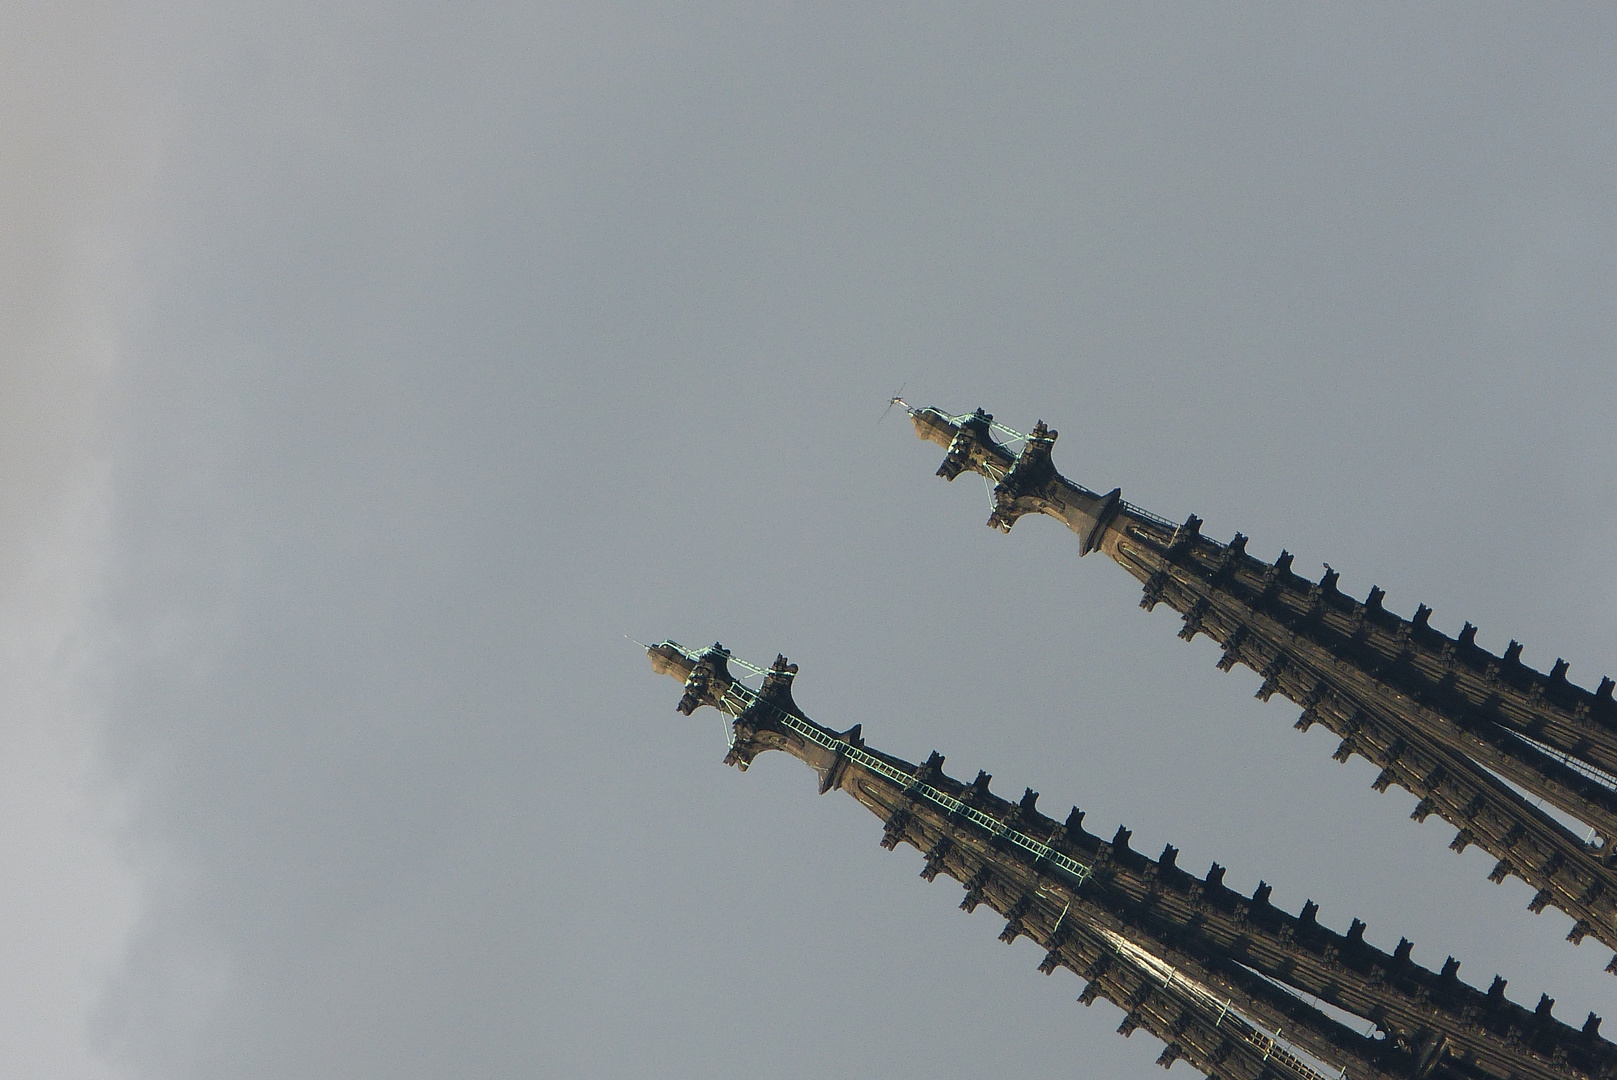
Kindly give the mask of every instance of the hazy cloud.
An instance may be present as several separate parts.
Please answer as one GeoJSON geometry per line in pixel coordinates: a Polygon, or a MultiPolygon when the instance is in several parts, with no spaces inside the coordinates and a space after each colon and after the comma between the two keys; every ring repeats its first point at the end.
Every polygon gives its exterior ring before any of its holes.
{"type": "Polygon", "coordinates": [[[1613,278],[1611,19],[1603,12],[1132,10],[1022,13],[967,6],[348,5],[76,13],[8,94],[36,153],[6,176],[23,257],[7,261],[18,367],[0,524],[30,558],[8,564],[15,614],[12,687],[43,686],[15,729],[41,829],[10,832],[6,902],[54,944],[8,950],[59,980],[50,1002],[8,973],[3,992],[57,1024],[29,1044],[80,1063],[97,966],[120,957],[96,1013],[99,1045],[131,1075],[160,1077],[723,1076],[1080,1071],[1145,1076],[1157,1049],[1115,1036],[1110,1006],[1075,1007],[1070,977],[1036,978],[1031,946],[1005,949],[908,855],[880,852],[875,825],[784,760],[727,772],[717,719],[684,720],[623,633],[793,656],[806,710],[911,758],[930,750],[1136,830],[1136,847],[1174,841],[1186,866],[1218,858],[1237,888],[1272,880],[1278,904],[1317,899],[1329,926],[1365,917],[1378,944],[1414,937],[1422,963],[1455,954],[1474,983],[1499,970],[1529,1005],[1547,988],[1572,1020],[1609,997],[1606,958],[1466,856],[1330,749],[1135,604],[1137,589],[1041,521],[990,534],[982,496],[931,477],[938,455],[879,409],[901,382],[918,402],[1055,425],[1062,470],[1148,507],[1342,568],[1344,589],[1384,586],[1396,611],[1429,602],[1446,630],[1466,619],[1591,683],[1610,667],[1613,278]],[[140,903],[136,910],[95,808],[115,794],[140,903]],[[53,77],[64,63],[98,73],[82,85],[53,77]],[[92,736],[105,774],[86,789],[92,736]]]}

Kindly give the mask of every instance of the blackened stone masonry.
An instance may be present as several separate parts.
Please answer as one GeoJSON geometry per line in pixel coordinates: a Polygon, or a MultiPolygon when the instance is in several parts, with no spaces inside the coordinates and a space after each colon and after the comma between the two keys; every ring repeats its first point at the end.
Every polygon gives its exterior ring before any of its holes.
{"type": "Polygon", "coordinates": [[[969,784],[948,776],[938,752],[919,765],[867,747],[858,724],[841,733],[808,720],[791,695],[796,668],[780,656],[768,671],[748,666],[762,681],[756,690],[731,673],[732,656],[718,645],[697,654],[669,641],[647,649],[654,669],[683,682],[682,714],[710,705],[732,718],[728,763],[744,770],[759,753],[780,749],[812,767],[821,793],[841,789],[883,821],[882,846],[911,845],[923,854],[922,877],[949,876],[964,885],[963,909],[990,908],[1006,919],[1000,939],[1030,938],[1044,950],[1041,972],[1067,967],[1085,980],[1081,1003],[1105,998],[1124,1012],[1120,1033],[1145,1030],[1164,1044],[1160,1065],[1183,1059],[1205,1074],[1227,1080],[1360,1080],[1419,1077],[1512,1080],[1617,1077],[1617,1048],[1598,1036],[1599,1019],[1591,1014],[1580,1030],[1556,1020],[1547,996],[1532,1010],[1508,1000],[1502,978],[1482,992],[1461,981],[1453,957],[1436,973],[1414,963],[1406,940],[1390,955],[1367,943],[1359,919],[1343,934],[1326,927],[1311,900],[1295,915],[1272,906],[1267,884],[1248,897],[1224,887],[1217,863],[1200,877],[1179,868],[1171,844],[1154,860],[1130,849],[1130,831],[1120,827],[1109,842],[1087,832],[1077,807],[1061,822],[1043,815],[1031,789],[1014,802],[995,795],[983,771],[969,784]],[[1299,997],[1307,994],[1363,1021],[1358,1031],[1299,997]]]}
{"type": "Polygon", "coordinates": [[[1547,675],[1523,664],[1515,641],[1498,657],[1478,646],[1470,623],[1454,639],[1431,627],[1425,604],[1408,620],[1383,608],[1383,590],[1373,587],[1362,602],[1341,592],[1330,567],[1317,582],[1294,574],[1289,553],[1268,564],[1247,554],[1242,534],[1223,544],[1203,536],[1195,514],[1178,525],[1122,501],[1120,489],[1099,495],[1060,476],[1050,461],[1056,434],[1041,422],[1025,435],[999,425],[984,411],[957,417],[930,409],[909,409],[918,436],[948,448],[938,475],[950,480],[970,470],[992,483],[990,525],[1007,532],[1021,515],[1037,511],[1059,519],[1079,536],[1079,555],[1100,550],[1142,582],[1142,608],[1169,607],[1183,617],[1179,636],[1188,641],[1204,634],[1220,646],[1219,669],[1245,665],[1261,675],[1260,700],[1279,694],[1303,707],[1298,729],[1321,723],[1341,738],[1337,760],[1360,754],[1382,769],[1373,787],[1402,786],[1417,795],[1416,821],[1435,815],[1455,825],[1454,851],[1477,845],[1497,859],[1490,881],[1517,875],[1537,889],[1529,910],[1557,907],[1572,916],[1571,942],[1591,936],[1617,949],[1617,711],[1610,677],[1591,692],[1568,681],[1567,663],[1558,660],[1547,675]],[[1534,805],[1539,798],[1592,829],[1590,842],[1534,805]]]}

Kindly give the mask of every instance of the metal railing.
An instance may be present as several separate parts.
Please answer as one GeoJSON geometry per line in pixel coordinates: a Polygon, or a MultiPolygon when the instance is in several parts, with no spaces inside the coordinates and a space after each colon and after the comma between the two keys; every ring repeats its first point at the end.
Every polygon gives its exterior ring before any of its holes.
{"type": "MultiPolygon", "coordinates": [[[[728,683],[716,706],[735,719],[754,706],[766,707],[780,725],[808,741],[900,786],[906,795],[926,800],[950,815],[968,820],[994,839],[1007,841],[1043,862],[1062,870],[1079,886],[1091,876],[1092,868],[1036,839],[918,779],[917,774],[908,772],[763,699],[760,692],[738,681],[728,683]]],[[[1262,1053],[1262,1060],[1280,1065],[1299,1080],[1342,1080],[1347,1069],[1333,1076],[1311,1065],[1279,1037],[1257,1027],[1236,1011],[1231,1000],[1217,995],[1210,988],[1178,971],[1174,966],[1113,931],[1100,927],[1092,929],[1138,970],[1151,974],[1167,988],[1177,989],[1209,1011],[1218,1009],[1215,1027],[1222,1027],[1262,1053]]],[[[768,673],[755,665],[726,657],[757,673],[768,673]]],[[[701,656],[669,642],[694,661],[701,656]]]]}
{"type": "Polygon", "coordinates": [[[901,786],[905,794],[928,801],[951,815],[966,819],[995,839],[1004,840],[1032,855],[1036,861],[1048,863],[1069,875],[1077,885],[1091,877],[1091,867],[1022,832],[1008,827],[1001,821],[922,781],[914,774],[907,772],[832,734],[763,700],[757,692],[739,682],[730,685],[720,703],[723,710],[737,717],[748,708],[758,704],[769,708],[777,722],[807,740],[901,786]]]}
{"type": "Polygon", "coordinates": [[[1125,500],[1120,500],[1120,507],[1135,517],[1147,521],[1173,533],[1180,525],[1125,500]]]}
{"type": "Polygon", "coordinates": [[[1617,778],[1599,767],[1575,757],[1560,749],[1542,742],[1519,732],[1510,730],[1509,734],[1584,777],[1612,790],[1617,790],[1617,778]]]}
{"type": "Polygon", "coordinates": [[[1177,989],[1209,1011],[1218,1010],[1213,1026],[1231,1032],[1262,1053],[1262,1060],[1281,1063],[1301,1080],[1342,1080],[1346,1072],[1345,1066],[1334,1076],[1323,1072],[1307,1061],[1277,1034],[1272,1035],[1253,1025],[1235,1009],[1232,999],[1218,995],[1195,979],[1187,977],[1171,964],[1109,929],[1097,927],[1095,932],[1138,969],[1149,973],[1167,989],[1177,989]]]}
{"type": "MultiPolygon", "coordinates": [[[[1149,522],[1172,533],[1179,525],[1144,508],[1125,501],[1120,501],[1120,507],[1139,519],[1149,522]]],[[[1016,430],[996,421],[988,421],[990,430],[996,430],[1008,436],[1012,442],[1028,442],[1031,435],[1016,430]]],[[[977,470],[996,483],[1003,480],[1005,474],[986,460],[976,466],[977,470]]],[[[1098,494],[1058,473],[1060,480],[1084,494],[1098,498],[1098,494]]],[[[972,413],[955,415],[941,414],[951,423],[959,427],[972,418],[972,413]]],[[[1009,446],[1003,443],[995,443],[1008,453],[1012,452],[1009,446]]],[[[912,414],[918,411],[903,403],[912,414]]],[[[894,403],[900,403],[902,399],[895,398],[894,403]]]]}

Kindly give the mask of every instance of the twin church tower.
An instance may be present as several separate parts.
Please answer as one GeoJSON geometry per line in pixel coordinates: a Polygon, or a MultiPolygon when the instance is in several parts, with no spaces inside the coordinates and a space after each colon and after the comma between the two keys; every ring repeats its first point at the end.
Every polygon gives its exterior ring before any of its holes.
{"type": "MultiPolygon", "coordinates": [[[[1247,897],[1226,887],[1218,864],[1199,877],[1179,867],[1171,844],[1156,859],[1132,850],[1127,828],[1106,839],[1088,833],[1076,808],[1061,821],[1044,815],[1031,788],[1014,802],[993,793],[984,772],[968,783],[945,774],[939,753],[918,765],[866,747],[859,726],[840,732],[807,719],[791,698],[796,667],[779,658],[769,670],[747,666],[717,645],[700,653],[667,641],[648,650],[654,667],[684,683],[680,712],[711,705],[732,717],[729,763],[743,769],[763,750],[784,750],[814,768],[822,792],[842,789],[883,820],[882,846],[912,845],[924,854],[922,877],[951,876],[965,887],[964,910],[986,905],[1007,918],[1001,939],[1031,938],[1047,951],[1039,970],[1068,967],[1086,981],[1080,1002],[1104,997],[1124,1011],[1123,1034],[1142,1029],[1164,1042],[1160,1065],[1182,1060],[1218,1080],[1617,1079],[1617,1047],[1600,1036],[1594,1013],[1576,1027],[1557,1018],[1547,995],[1530,1009],[1507,998],[1502,978],[1481,989],[1461,980],[1453,957],[1435,972],[1413,963],[1406,939],[1390,955],[1368,943],[1357,918],[1343,934],[1317,922],[1312,901],[1295,915],[1272,906],[1266,884],[1247,897]],[[731,664],[762,677],[755,688],[731,664]]],[[[1202,536],[1195,515],[1178,525],[1124,502],[1118,489],[1099,495],[1059,475],[1050,458],[1056,434],[1040,423],[1026,435],[998,424],[984,411],[958,417],[906,406],[918,435],[947,448],[939,476],[978,472],[992,485],[991,525],[1007,532],[1024,513],[1048,513],[1077,533],[1080,555],[1102,552],[1142,583],[1142,608],[1169,607],[1181,617],[1180,638],[1206,635],[1220,646],[1219,669],[1245,665],[1262,676],[1258,698],[1287,697],[1303,710],[1296,726],[1324,725],[1342,739],[1335,757],[1363,756],[1380,768],[1375,789],[1399,785],[1416,794],[1416,820],[1436,815],[1455,827],[1454,850],[1477,845],[1497,860],[1489,880],[1520,876],[1536,890],[1530,910],[1556,907],[1572,917],[1571,942],[1590,937],[1617,950],[1617,705],[1609,677],[1592,692],[1571,683],[1561,660],[1546,674],[1523,665],[1517,642],[1497,657],[1478,646],[1470,623],[1453,639],[1430,626],[1424,604],[1409,621],[1385,609],[1377,587],[1361,602],[1339,591],[1334,570],[1313,582],[1292,572],[1289,553],[1268,564],[1248,554],[1239,532],[1226,544],[1202,536]]]]}

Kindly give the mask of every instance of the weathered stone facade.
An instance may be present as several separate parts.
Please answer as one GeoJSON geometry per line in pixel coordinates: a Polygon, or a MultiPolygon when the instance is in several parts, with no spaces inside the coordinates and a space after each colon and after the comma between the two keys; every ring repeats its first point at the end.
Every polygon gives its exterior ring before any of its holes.
{"type": "Polygon", "coordinates": [[[1575,920],[1568,939],[1576,943],[1589,935],[1617,949],[1617,707],[1610,677],[1593,692],[1570,683],[1562,660],[1547,675],[1522,665],[1517,642],[1497,657],[1476,646],[1470,623],[1453,640],[1430,626],[1424,604],[1408,621],[1385,609],[1377,587],[1362,602],[1339,592],[1335,570],[1312,582],[1293,573],[1288,553],[1271,565],[1246,554],[1243,535],[1223,544],[1202,536],[1194,514],[1179,526],[1125,503],[1119,490],[1100,496],[1060,476],[1049,460],[1056,433],[1039,424],[1016,452],[994,439],[992,417],[981,410],[956,419],[933,409],[910,410],[918,436],[948,447],[939,475],[951,480],[964,471],[977,471],[994,482],[991,525],[1007,532],[1022,513],[1041,512],[1065,522],[1080,538],[1080,554],[1101,550],[1142,582],[1144,608],[1166,605],[1182,615],[1181,638],[1205,635],[1221,645],[1220,670],[1243,664],[1262,675],[1259,699],[1279,694],[1303,707],[1299,729],[1320,723],[1341,737],[1337,760],[1360,754],[1380,767],[1376,790],[1398,784],[1418,796],[1417,821],[1435,814],[1457,827],[1453,850],[1476,845],[1497,859],[1490,881],[1519,875],[1537,890],[1529,909],[1560,908],[1575,920]],[[1510,783],[1586,824],[1599,838],[1589,843],[1511,788],[1510,783]]]}
{"type": "Polygon", "coordinates": [[[1085,831],[1077,807],[1061,823],[1040,813],[1032,790],[1013,803],[992,793],[985,772],[968,785],[946,775],[936,751],[920,766],[868,748],[858,726],[840,733],[813,723],[797,706],[790,691],[797,668],[779,657],[756,691],[734,677],[720,645],[698,654],[667,641],[648,650],[654,668],[684,683],[679,712],[711,705],[731,716],[733,744],[725,762],[745,769],[759,752],[781,749],[812,766],[822,791],[846,791],[883,821],[882,846],[908,844],[923,853],[922,877],[952,876],[966,888],[961,908],[989,907],[1007,918],[1001,940],[1029,937],[1046,950],[1039,971],[1068,967],[1087,981],[1080,1002],[1105,997],[1125,1012],[1121,1033],[1145,1030],[1165,1043],[1160,1065],[1183,1059],[1202,1072],[1228,1080],[1308,1080],[1424,1077],[1485,1080],[1617,1077],[1617,1048],[1598,1036],[1599,1019],[1591,1014],[1580,1031],[1555,1019],[1547,997],[1531,1011],[1507,999],[1497,976],[1486,993],[1461,982],[1452,957],[1438,973],[1413,964],[1407,940],[1390,955],[1367,943],[1357,918],[1343,934],[1322,925],[1310,900],[1296,916],[1273,907],[1267,884],[1246,897],[1225,887],[1217,863],[1200,878],[1179,868],[1171,845],[1155,860],[1131,850],[1127,828],[1106,841],[1085,831]],[[1310,995],[1376,1026],[1367,1037],[1297,995],[1310,995]]]}

